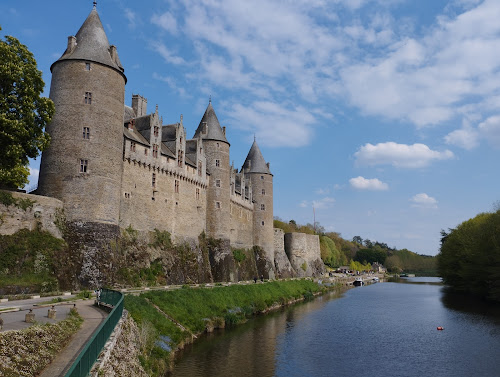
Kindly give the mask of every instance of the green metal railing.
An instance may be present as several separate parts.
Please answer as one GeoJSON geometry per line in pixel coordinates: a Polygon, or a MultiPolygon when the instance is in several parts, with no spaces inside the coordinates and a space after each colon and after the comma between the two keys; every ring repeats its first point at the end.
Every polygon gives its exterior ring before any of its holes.
{"type": "Polygon", "coordinates": [[[124,296],[121,292],[106,289],[102,289],[99,302],[107,306],[112,308],[111,312],[94,333],[69,370],[64,377],[86,377],[89,373],[92,367],[121,317],[122,317],[124,296]]]}

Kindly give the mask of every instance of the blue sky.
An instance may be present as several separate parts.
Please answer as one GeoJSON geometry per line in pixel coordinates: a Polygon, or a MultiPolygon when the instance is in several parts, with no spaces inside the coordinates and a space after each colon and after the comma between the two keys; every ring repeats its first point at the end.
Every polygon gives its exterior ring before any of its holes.
{"type": "MultiPolygon", "coordinates": [[[[231,158],[240,168],[255,136],[274,176],[274,214],[284,220],[294,219],[299,223],[313,223],[313,206],[317,221],[329,231],[336,231],[349,240],[355,235],[424,254],[435,255],[439,250],[440,230],[453,227],[478,213],[493,210],[499,202],[500,105],[500,2],[496,0],[312,0],[276,1],[166,0],[136,1],[109,0],[98,1],[97,8],[111,44],[116,45],[128,79],[125,102],[130,105],[132,93],[147,97],[149,112],[157,105],[165,123],[177,122],[182,114],[188,135],[193,135],[211,96],[214,108],[231,144],[231,158]]],[[[92,1],[52,1],[25,0],[0,2],[0,33],[15,36],[33,52],[44,77],[47,97],[50,89],[50,66],[65,50],[68,36],[75,34],[92,9],[92,1]]],[[[31,183],[36,182],[39,162],[33,161],[31,183]]]]}

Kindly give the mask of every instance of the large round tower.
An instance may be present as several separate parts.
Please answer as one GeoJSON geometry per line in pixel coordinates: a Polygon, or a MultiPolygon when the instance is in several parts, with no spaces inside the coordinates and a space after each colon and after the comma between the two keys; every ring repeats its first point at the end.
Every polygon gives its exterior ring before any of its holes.
{"type": "Polygon", "coordinates": [[[194,138],[202,138],[206,158],[207,170],[210,174],[209,183],[207,190],[207,218],[206,223],[208,235],[215,238],[226,239],[230,239],[230,174],[229,151],[230,145],[225,136],[225,128],[222,129],[210,101],[201,121],[195,133],[194,138]]]}
{"type": "Polygon", "coordinates": [[[47,129],[51,137],[50,147],[42,153],[38,193],[58,198],[64,202],[66,215],[69,221],[95,222],[117,225],[119,218],[121,175],[122,170],[124,94],[126,79],[115,46],[110,46],[95,6],[76,35],[69,37],[66,52],[51,66],[52,78],[50,92],[50,97],[55,103],[55,114],[47,129]]]}
{"type": "Polygon", "coordinates": [[[254,244],[263,248],[271,262],[274,263],[274,240],[273,217],[273,176],[270,171],[268,162],[266,163],[255,139],[243,165],[242,169],[245,173],[245,176],[249,176],[252,188],[252,196],[254,204],[253,224],[254,244]]]}

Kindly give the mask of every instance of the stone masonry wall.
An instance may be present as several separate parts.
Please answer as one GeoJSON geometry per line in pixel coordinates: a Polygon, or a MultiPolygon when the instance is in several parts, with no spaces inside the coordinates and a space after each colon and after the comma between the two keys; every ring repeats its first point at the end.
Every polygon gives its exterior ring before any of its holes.
{"type": "Polygon", "coordinates": [[[251,205],[245,205],[241,203],[231,200],[230,207],[230,216],[231,220],[230,225],[230,242],[232,247],[237,248],[249,249],[253,247],[253,213],[251,205]]]}
{"type": "Polygon", "coordinates": [[[159,169],[141,163],[125,160],[123,164],[122,192],[120,210],[120,227],[125,228],[129,226],[138,230],[150,230],[156,229],[165,230],[171,233],[173,240],[179,242],[197,240],[198,236],[205,230],[206,208],[206,189],[204,185],[194,180],[195,170],[187,166],[181,175],[174,167],[175,160],[171,160],[172,170],[159,169]],[[153,174],[155,174],[155,184],[153,187],[153,174]],[[176,193],[176,180],[179,188],[176,193]]]}
{"type": "Polygon", "coordinates": [[[324,268],[321,258],[319,236],[300,233],[286,233],[284,239],[284,244],[286,253],[292,265],[292,266],[299,276],[317,276],[323,272],[324,268]]]}
{"type": "Polygon", "coordinates": [[[62,201],[54,198],[22,193],[10,192],[15,199],[20,200],[28,200],[33,201],[33,204],[25,210],[15,204],[8,206],[0,204],[0,234],[5,235],[13,234],[21,229],[28,229],[33,230],[39,225],[42,230],[46,230],[56,237],[62,238],[62,235],[56,224],[58,214],[62,215],[63,205],[62,201]]]}
{"type": "Polygon", "coordinates": [[[278,228],[274,228],[274,263],[276,271],[277,277],[281,278],[294,277],[297,275],[293,268],[285,252],[284,239],[284,234],[283,230],[278,228]]]}

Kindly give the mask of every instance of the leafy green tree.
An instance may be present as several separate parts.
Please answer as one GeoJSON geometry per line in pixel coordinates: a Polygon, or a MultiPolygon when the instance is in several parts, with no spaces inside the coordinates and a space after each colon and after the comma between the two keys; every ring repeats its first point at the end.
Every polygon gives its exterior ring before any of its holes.
{"type": "Polygon", "coordinates": [[[451,229],[449,233],[442,231],[441,248],[438,257],[438,271],[444,282],[457,290],[471,293],[495,301],[500,301],[500,209],[494,213],[483,213],[462,223],[455,229],[451,229]]]}
{"type": "Polygon", "coordinates": [[[356,243],[360,245],[363,245],[363,239],[359,236],[354,236],[352,240],[352,242],[356,243]]]}
{"type": "Polygon", "coordinates": [[[37,70],[37,65],[33,55],[26,46],[22,44],[14,37],[6,36],[4,41],[0,39],[0,186],[12,188],[24,186],[28,181],[29,172],[28,168],[29,158],[34,158],[49,145],[50,136],[44,131],[45,126],[49,123],[55,110],[54,103],[50,99],[40,96],[44,88],[41,71],[37,70]]]}

